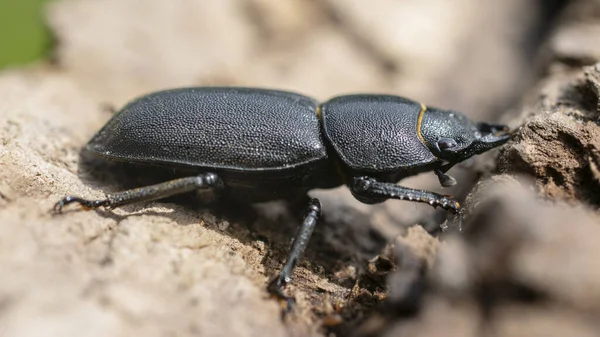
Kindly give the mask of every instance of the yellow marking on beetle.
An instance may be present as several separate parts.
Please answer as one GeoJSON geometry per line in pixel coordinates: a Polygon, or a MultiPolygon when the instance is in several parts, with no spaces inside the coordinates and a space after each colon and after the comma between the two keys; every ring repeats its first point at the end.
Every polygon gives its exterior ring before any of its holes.
{"type": "Polygon", "coordinates": [[[421,133],[421,129],[422,121],[424,114],[427,109],[426,105],[422,103],[420,103],[421,109],[418,117],[417,126],[417,134],[423,145],[427,146],[425,140],[422,135],[421,133]]]}
{"type": "Polygon", "coordinates": [[[316,109],[316,114],[319,120],[322,120],[322,116],[321,105],[319,104],[316,109]]]}

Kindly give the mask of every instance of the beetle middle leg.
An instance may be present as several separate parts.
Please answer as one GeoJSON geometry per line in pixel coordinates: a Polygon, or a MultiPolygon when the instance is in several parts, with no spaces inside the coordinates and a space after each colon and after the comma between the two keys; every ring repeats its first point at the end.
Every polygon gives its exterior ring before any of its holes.
{"type": "Polygon", "coordinates": [[[462,213],[460,203],[448,196],[428,191],[409,188],[386,182],[380,182],[373,178],[367,177],[355,177],[350,187],[354,195],[360,200],[366,202],[379,202],[388,199],[395,199],[426,203],[434,207],[440,207],[457,215],[459,231],[462,230],[462,213]]]}
{"type": "Polygon", "coordinates": [[[105,199],[95,200],[89,200],[74,196],[67,196],[55,204],[53,208],[55,212],[60,213],[65,206],[72,203],[76,203],[85,209],[95,209],[101,207],[116,207],[137,202],[156,200],[188,192],[199,189],[205,189],[218,187],[222,185],[221,179],[215,173],[206,173],[193,176],[176,179],[153,185],[128,190],[111,194],[107,194],[105,199]]]}
{"type": "Polygon", "coordinates": [[[293,241],[292,245],[289,251],[284,265],[279,275],[270,282],[267,288],[268,291],[279,298],[287,301],[287,306],[289,309],[294,302],[293,298],[289,298],[282,293],[282,288],[291,281],[293,271],[297,263],[303,255],[316,225],[318,219],[321,214],[321,202],[317,199],[311,199],[303,222],[293,241]]]}

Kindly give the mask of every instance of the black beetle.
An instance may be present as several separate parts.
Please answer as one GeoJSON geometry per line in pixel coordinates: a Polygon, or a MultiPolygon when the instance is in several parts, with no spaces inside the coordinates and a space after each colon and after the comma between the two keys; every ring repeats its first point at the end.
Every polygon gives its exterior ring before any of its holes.
{"type": "MultiPolygon", "coordinates": [[[[79,203],[83,208],[114,207],[140,201],[154,200],[199,189],[212,189],[220,196],[246,202],[257,202],[306,195],[308,190],[316,188],[331,188],[346,184],[356,199],[369,204],[382,202],[388,199],[399,199],[426,203],[449,211],[460,216],[460,204],[450,197],[427,191],[412,189],[396,185],[400,179],[423,172],[434,171],[443,187],[453,185],[457,181],[444,173],[456,163],[505,143],[509,139],[508,128],[503,125],[472,122],[460,113],[433,108],[404,98],[388,95],[350,95],[337,97],[321,104],[308,97],[284,91],[247,88],[209,88],[176,89],[149,94],[130,103],[114,116],[87,144],[86,150],[97,157],[111,161],[184,168],[192,172],[189,176],[150,186],[109,194],[102,200],[87,200],[72,196],[65,197],[55,205],[54,210],[59,213],[66,204],[79,203]]],[[[321,211],[320,201],[310,198],[305,218],[293,243],[281,272],[269,285],[268,291],[284,299],[281,288],[291,280],[293,269],[305,250],[321,211]]]]}

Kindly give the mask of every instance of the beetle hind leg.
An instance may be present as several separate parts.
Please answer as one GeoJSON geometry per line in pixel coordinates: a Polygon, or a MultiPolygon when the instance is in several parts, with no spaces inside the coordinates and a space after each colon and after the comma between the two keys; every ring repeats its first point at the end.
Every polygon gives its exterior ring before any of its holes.
{"type": "Polygon", "coordinates": [[[317,221],[321,214],[321,202],[317,199],[311,199],[304,219],[294,239],[291,247],[289,251],[284,265],[278,276],[271,281],[267,287],[268,292],[280,299],[286,301],[288,310],[296,302],[293,298],[285,296],[282,291],[282,288],[291,281],[293,271],[297,263],[303,255],[316,225],[317,221]]]}
{"type": "Polygon", "coordinates": [[[148,201],[160,199],[179,194],[193,191],[199,189],[215,188],[222,186],[221,180],[215,173],[205,173],[200,175],[176,179],[153,185],[128,190],[110,194],[107,194],[105,199],[95,200],[89,200],[74,196],[67,196],[55,204],[53,208],[54,212],[61,213],[64,207],[69,204],[76,203],[85,209],[96,209],[100,207],[106,207],[111,208],[142,201],[148,201]]]}

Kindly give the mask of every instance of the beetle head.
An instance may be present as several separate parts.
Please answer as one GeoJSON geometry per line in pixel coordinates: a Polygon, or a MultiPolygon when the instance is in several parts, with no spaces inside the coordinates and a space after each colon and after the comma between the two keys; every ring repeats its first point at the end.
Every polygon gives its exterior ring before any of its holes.
{"type": "Polygon", "coordinates": [[[454,163],[464,160],[474,155],[482,153],[505,143],[510,137],[507,126],[498,124],[478,123],[473,122],[463,115],[457,112],[428,108],[425,112],[422,119],[420,132],[426,144],[435,156],[443,160],[454,163]]]}

